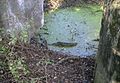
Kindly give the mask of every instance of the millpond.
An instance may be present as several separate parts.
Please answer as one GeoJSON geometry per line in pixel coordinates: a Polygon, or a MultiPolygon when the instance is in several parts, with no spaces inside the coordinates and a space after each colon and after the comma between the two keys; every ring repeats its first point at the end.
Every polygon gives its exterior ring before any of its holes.
{"type": "Polygon", "coordinates": [[[45,37],[48,43],[48,45],[49,49],[62,52],[65,53],[73,55],[85,57],[87,56],[96,55],[97,49],[98,49],[99,37],[99,33],[101,25],[102,11],[101,6],[95,5],[86,5],[88,6],[74,7],[70,7],[62,9],[58,9],[54,11],[47,13],[45,13],[45,23],[44,27],[40,30],[40,34],[44,37],[45,37]]]}

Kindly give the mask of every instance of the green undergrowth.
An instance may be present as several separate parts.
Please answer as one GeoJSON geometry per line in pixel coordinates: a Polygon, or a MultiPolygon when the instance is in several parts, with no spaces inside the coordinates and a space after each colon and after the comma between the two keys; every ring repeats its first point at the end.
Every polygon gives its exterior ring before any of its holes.
{"type": "MultiPolygon", "coordinates": [[[[21,83],[26,83],[26,81],[21,80],[21,77],[24,76],[28,75],[29,73],[28,67],[27,66],[23,59],[20,57],[19,56],[17,53],[18,52],[13,51],[13,48],[15,48],[11,46],[9,45],[13,44],[14,47],[14,45],[16,42],[15,37],[10,37],[12,38],[8,39],[3,36],[4,32],[1,28],[0,30],[0,61],[1,59],[0,64],[0,72],[2,69],[7,70],[9,70],[9,72],[7,71],[5,72],[7,73],[11,73],[13,77],[11,78],[14,79],[16,82],[21,83]],[[4,57],[4,60],[1,58],[4,57]]],[[[23,39],[25,37],[26,39],[26,34],[25,32],[23,37],[21,36],[23,39]]],[[[2,78],[0,75],[0,79],[5,80],[8,78],[2,79],[2,78]]]]}

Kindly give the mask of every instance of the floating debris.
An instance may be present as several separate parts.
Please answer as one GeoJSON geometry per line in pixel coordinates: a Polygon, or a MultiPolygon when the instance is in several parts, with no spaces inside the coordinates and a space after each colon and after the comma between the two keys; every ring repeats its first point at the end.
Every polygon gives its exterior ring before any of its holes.
{"type": "Polygon", "coordinates": [[[61,42],[57,42],[55,43],[49,44],[49,45],[61,47],[73,47],[77,45],[77,43],[73,43],[61,42]]]}

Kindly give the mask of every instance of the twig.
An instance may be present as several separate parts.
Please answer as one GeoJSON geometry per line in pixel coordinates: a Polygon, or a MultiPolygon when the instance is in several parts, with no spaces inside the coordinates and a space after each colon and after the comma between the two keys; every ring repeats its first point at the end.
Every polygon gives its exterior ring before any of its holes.
{"type": "Polygon", "coordinates": [[[67,57],[62,59],[55,64],[53,65],[55,66],[62,63],[67,60],[70,59],[79,59],[79,57],[74,57],[76,56],[72,57],[67,57]]]}
{"type": "Polygon", "coordinates": [[[13,45],[15,47],[24,49],[36,51],[36,49],[25,47],[25,46],[13,45]]]}

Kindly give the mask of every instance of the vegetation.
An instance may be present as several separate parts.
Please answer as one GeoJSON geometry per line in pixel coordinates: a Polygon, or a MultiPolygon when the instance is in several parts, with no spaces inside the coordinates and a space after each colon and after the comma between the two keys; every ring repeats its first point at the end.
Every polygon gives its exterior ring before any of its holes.
{"type": "MultiPolygon", "coordinates": [[[[102,1],[98,2],[95,0],[75,0],[60,0],[45,0],[44,6],[46,15],[50,15],[51,18],[56,18],[59,20],[53,20],[59,22],[58,24],[53,23],[52,31],[55,26],[60,27],[53,30],[59,34],[54,36],[60,35],[58,32],[63,31],[62,37],[66,37],[66,31],[64,30],[69,30],[70,36],[71,38],[66,39],[65,43],[61,37],[61,42],[59,37],[54,40],[57,42],[48,43],[47,37],[49,37],[53,42],[53,38],[49,36],[54,33],[49,33],[50,29],[52,20],[47,20],[45,19],[45,25],[43,26],[44,17],[43,14],[43,1],[41,0],[29,1],[23,0],[23,2],[18,2],[18,0],[11,2],[13,0],[1,0],[0,3],[1,8],[0,11],[0,83],[57,83],[94,83],[92,82],[99,83],[119,83],[120,75],[120,69],[119,71],[120,65],[120,55],[119,51],[120,45],[119,21],[119,3],[115,0],[112,1],[107,4],[109,1],[105,0],[104,9],[97,5],[101,5],[102,1]],[[75,15],[70,14],[69,18],[73,17],[72,19],[78,18],[77,21],[81,21],[77,26],[76,22],[69,24],[65,24],[68,19],[64,18],[63,19],[65,23],[61,22],[61,25],[58,15],[58,13],[54,13],[55,10],[59,11],[59,9],[64,11],[69,7],[71,7],[71,10],[75,10],[77,12],[70,12],[66,14],[78,12],[75,15]],[[100,39],[91,39],[96,36],[95,28],[99,27],[98,26],[94,28],[94,33],[89,30],[91,26],[94,27],[91,22],[96,23],[97,19],[97,15],[102,14],[100,13],[104,12],[102,20],[101,24],[100,39]],[[80,46],[82,47],[79,51],[90,56],[83,57],[72,54],[68,53],[64,53],[65,48],[69,49],[73,49],[80,46]],[[83,10],[81,18],[78,14],[81,10],[81,8],[91,12],[87,12],[88,17],[83,20],[82,16],[85,17],[85,13],[83,10]],[[52,49],[48,46],[53,46],[56,50],[56,46],[58,49],[63,48],[59,51],[52,49]],[[76,43],[75,37],[78,37],[80,41],[76,43]],[[95,51],[95,54],[90,54],[90,50],[95,51]],[[93,34],[88,38],[86,35],[90,33],[93,34]],[[95,45],[92,45],[88,40],[95,43],[95,45]],[[61,28],[62,24],[65,25],[64,29],[61,28]],[[99,43],[99,49],[95,46],[99,43]],[[98,55],[96,57],[96,50],[98,51],[98,55]],[[95,61],[98,63],[96,68],[95,61]],[[93,19],[90,15],[96,17],[93,19]],[[87,47],[82,46],[84,43],[87,47]],[[87,18],[90,18],[90,20],[87,20],[87,18]],[[46,21],[49,21],[51,24],[50,24],[46,21]],[[92,25],[88,25],[88,21],[90,24],[92,25]],[[83,40],[82,37],[86,37],[83,40]],[[73,42],[67,42],[71,40],[73,42]],[[84,52],[82,49],[85,49],[84,52]],[[80,28],[78,30],[76,28],[80,28]]],[[[62,12],[58,12],[64,14],[62,16],[67,16],[62,12]]],[[[68,22],[72,22],[75,20],[71,20],[68,22]]]]}

